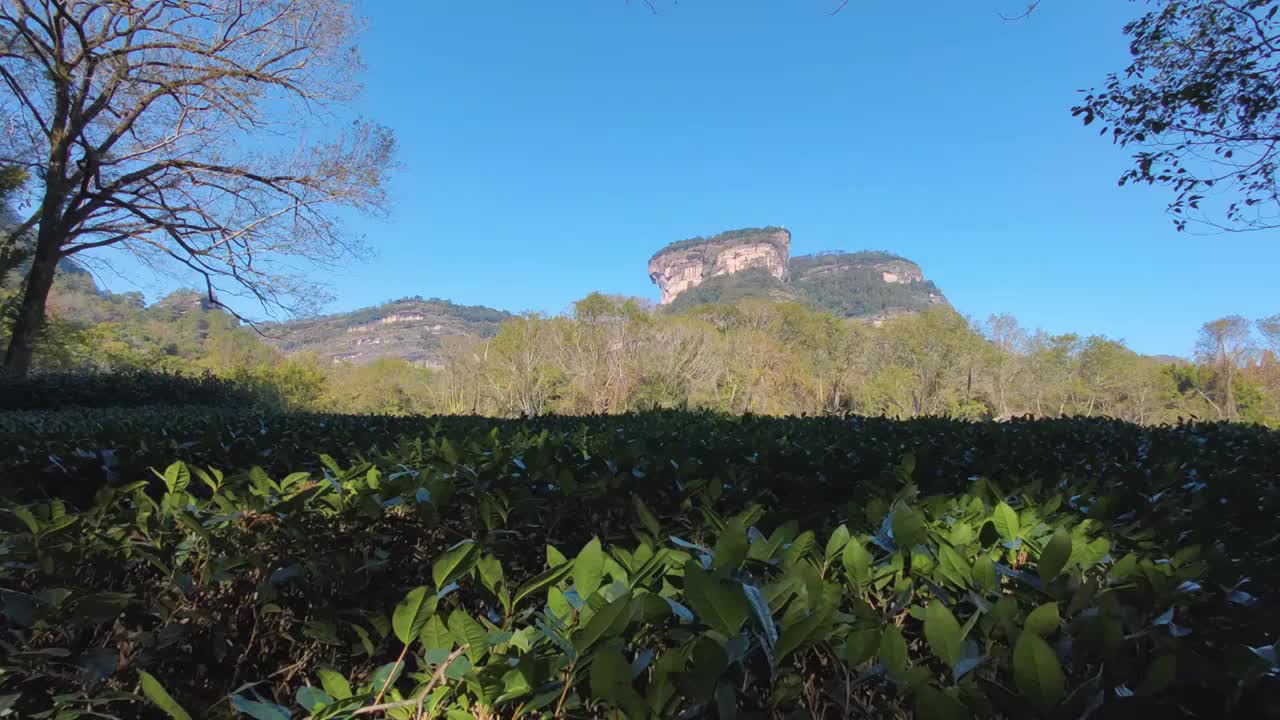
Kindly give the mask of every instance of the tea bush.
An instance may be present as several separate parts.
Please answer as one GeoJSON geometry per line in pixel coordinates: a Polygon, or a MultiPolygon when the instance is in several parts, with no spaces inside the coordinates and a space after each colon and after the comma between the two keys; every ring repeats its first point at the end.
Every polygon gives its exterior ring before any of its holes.
{"type": "Polygon", "coordinates": [[[38,410],[73,406],[89,408],[126,407],[163,404],[207,406],[214,405],[243,405],[252,402],[252,395],[243,387],[207,372],[201,375],[135,370],[117,370],[108,372],[43,372],[21,377],[0,373],[0,410],[38,410]]]}
{"type": "Polygon", "coordinates": [[[12,500],[0,516],[5,657],[0,662],[0,707],[23,717],[745,717],[1103,717],[1130,711],[1162,716],[1259,717],[1271,712],[1276,660],[1274,542],[1276,433],[1229,424],[1144,428],[1092,419],[975,425],[949,421],[741,418],[676,413],[512,421],[253,414],[229,409],[152,409],[143,411],[19,413],[0,418],[0,430],[21,441],[0,454],[12,500]]]}

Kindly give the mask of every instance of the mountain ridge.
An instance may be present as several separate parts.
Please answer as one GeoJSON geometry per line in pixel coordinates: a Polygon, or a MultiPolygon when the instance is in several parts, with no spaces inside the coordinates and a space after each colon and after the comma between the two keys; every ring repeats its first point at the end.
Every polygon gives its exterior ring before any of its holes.
{"type": "Polygon", "coordinates": [[[667,244],[649,259],[649,278],[661,290],[661,305],[677,312],[706,303],[733,302],[750,298],[798,302],[844,317],[879,321],[894,316],[949,304],[938,287],[926,279],[919,264],[888,251],[825,251],[808,255],[790,256],[791,232],[784,227],[772,226],[732,230],[709,237],[698,237],[667,244]]]}

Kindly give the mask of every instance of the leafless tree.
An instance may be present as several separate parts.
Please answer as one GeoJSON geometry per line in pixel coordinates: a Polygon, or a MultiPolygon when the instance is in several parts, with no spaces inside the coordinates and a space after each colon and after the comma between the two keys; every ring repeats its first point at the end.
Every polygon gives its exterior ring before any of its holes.
{"type": "Polygon", "coordinates": [[[221,293],[252,297],[268,309],[294,311],[304,307],[316,284],[301,276],[307,267],[363,252],[361,241],[342,232],[338,214],[345,208],[377,213],[384,207],[386,179],[393,164],[394,140],[389,130],[365,121],[338,121],[338,107],[353,98],[360,61],[353,42],[361,24],[348,0],[0,0],[0,107],[6,126],[0,142],[0,163],[27,168],[34,179],[30,213],[13,232],[34,234],[33,258],[5,360],[8,372],[27,372],[58,260],[95,248],[112,247],[129,251],[146,263],[176,262],[179,269],[197,274],[212,301],[221,293]]]}
{"type": "Polygon", "coordinates": [[[1214,384],[1218,386],[1216,407],[1226,420],[1238,418],[1238,410],[1234,395],[1234,383],[1236,376],[1252,349],[1251,342],[1250,322],[1237,314],[1208,322],[1202,326],[1196,347],[1197,360],[1213,367],[1219,372],[1214,384]]]}
{"type": "Polygon", "coordinates": [[[1265,318],[1259,319],[1256,323],[1258,331],[1273,353],[1280,355],[1280,314],[1276,314],[1265,318]]]}

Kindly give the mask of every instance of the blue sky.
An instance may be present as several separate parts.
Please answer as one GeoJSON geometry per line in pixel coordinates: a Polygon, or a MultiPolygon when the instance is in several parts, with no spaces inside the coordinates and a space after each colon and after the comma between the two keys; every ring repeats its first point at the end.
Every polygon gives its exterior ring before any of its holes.
{"type": "Polygon", "coordinates": [[[318,278],[339,298],[326,309],[338,312],[416,293],[513,310],[560,311],[592,289],[657,298],[644,268],[651,253],[669,241],[745,226],[784,225],[793,232],[793,254],[832,249],[885,249],[915,259],[961,312],[980,320],[993,312],[1012,312],[1027,326],[1121,338],[1141,352],[1187,354],[1202,321],[1233,312],[1253,317],[1280,312],[1280,237],[1275,233],[1198,237],[1176,233],[1164,212],[1164,191],[1115,185],[1128,156],[1069,115],[1078,89],[1099,85],[1128,58],[1120,26],[1141,6],[1118,0],[1050,0],[1024,22],[1002,22],[996,11],[1017,12],[1024,0],[993,0],[916,4],[855,0],[836,16],[826,14],[839,0],[660,0],[656,16],[635,0],[558,0],[551,2],[408,0],[366,0],[366,88],[357,110],[394,128],[402,148],[390,219],[355,223],[378,250],[376,258],[318,278]]]}

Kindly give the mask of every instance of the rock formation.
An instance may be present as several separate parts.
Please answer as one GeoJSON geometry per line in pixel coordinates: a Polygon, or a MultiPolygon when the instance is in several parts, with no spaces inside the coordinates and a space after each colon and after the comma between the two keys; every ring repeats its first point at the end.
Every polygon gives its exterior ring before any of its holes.
{"type": "Polygon", "coordinates": [[[661,304],[678,310],[709,302],[733,302],[747,297],[804,302],[818,309],[849,317],[881,319],[904,313],[920,311],[947,302],[935,285],[927,280],[918,264],[886,252],[835,252],[789,257],[791,232],[779,227],[730,231],[710,238],[696,238],[668,245],[651,258],[648,269],[650,278],[661,290],[661,304]]]}
{"type": "Polygon", "coordinates": [[[671,244],[661,250],[650,259],[648,268],[650,278],[661,290],[661,304],[668,305],[682,293],[715,277],[733,274],[754,267],[762,268],[778,280],[784,279],[787,269],[791,235],[786,229],[774,227],[726,232],[711,238],[695,238],[671,244]]]}

